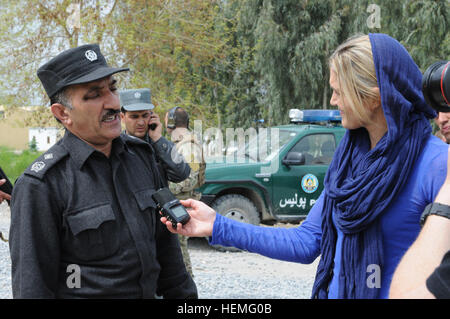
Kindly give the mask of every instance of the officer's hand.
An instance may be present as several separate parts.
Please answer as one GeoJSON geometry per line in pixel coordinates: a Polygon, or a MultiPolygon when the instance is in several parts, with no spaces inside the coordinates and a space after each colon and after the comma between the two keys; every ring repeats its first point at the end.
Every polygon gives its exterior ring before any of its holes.
{"type": "Polygon", "coordinates": [[[162,124],[160,121],[159,115],[156,113],[152,112],[150,116],[149,124],[149,128],[148,133],[149,136],[153,142],[157,142],[162,135],[162,124]],[[150,129],[150,128],[152,124],[155,125],[156,125],[156,128],[154,130],[150,129]]]}
{"type": "Polygon", "coordinates": [[[161,218],[161,222],[165,224],[169,231],[173,233],[177,233],[185,236],[194,237],[206,237],[212,235],[213,226],[216,216],[215,211],[207,205],[200,201],[189,199],[187,200],[180,200],[181,204],[185,206],[191,218],[184,226],[180,223],[177,224],[177,228],[174,229],[171,222],[164,217],[161,218]]]}
{"type": "MultiPolygon", "coordinates": [[[[1,191],[0,192],[0,203],[4,202],[2,201],[5,200],[11,200],[11,195],[8,194],[1,191]]],[[[0,186],[4,184],[6,181],[6,179],[1,179],[0,182],[0,186]]]]}

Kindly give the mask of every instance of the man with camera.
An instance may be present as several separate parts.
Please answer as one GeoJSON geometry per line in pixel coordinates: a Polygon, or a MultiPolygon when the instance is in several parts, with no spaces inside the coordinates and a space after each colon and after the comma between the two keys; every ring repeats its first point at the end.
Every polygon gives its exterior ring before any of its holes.
{"type": "Polygon", "coordinates": [[[435,118],[435,122],[438,126],[440,130],[438,131],[441,133],[447,144],[450,144],[450,113],[444,112],[438,112],[438,116],[435,118]]]}
{"type": "Polygon", "coordinates": [[[160,172],[163,176],[164,185],[168,187],[168,181],[176,181],[185,180],[189,175],[190,170],[188,165],[180,156],[174,148],[174,144],[162,136],[162,124],[157,113],[153,112],[154,106],[151,102],[151,93],[149,88],[135,89],[123,90],[119,93],[121,105],[121,118],[125,125],[125,134],[138,138],[150,144],[155,151],[160,172]]]}
{"type": "Polygon", "coordinates": [[[114,74],[128,70],[128,68],[109,68],[97,44],[88,44],[64,51],[39,68],[37,73],[50,100],[52,113],[66,129],[65,136],[30,165],[15,183],[11,204],[10,246],[12,269],[12,289],[14,298],[154,298],[158,295],[167,298],[197,298],[197,288],[185,269],[177,237],[171,234],[158,222],[156,205],[151,196],[162,186],[154,152],[149,144],[121,133],[120,104],[114,74]]]}
{"type": "Polygon", "coordinates": [[[429,105],[430,105],[438,112],[438,116],[435,119],[435,123],[439,126],[440,132],[444,137],[446,143],[450,145],[450,69],[450,61],[438,61],[429,67],[424,74],[423,81],[423,91],[425,99],[429,105]]]}

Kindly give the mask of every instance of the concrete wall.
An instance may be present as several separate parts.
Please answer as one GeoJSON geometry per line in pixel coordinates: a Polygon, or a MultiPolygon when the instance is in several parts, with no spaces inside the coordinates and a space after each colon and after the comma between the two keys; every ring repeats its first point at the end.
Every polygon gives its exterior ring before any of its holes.
{"type": "MultiPolygon", "coordinates": [[[[52,116],[49,108],[47,108],[43,111],[36,107],[5,108],[4,106],[0,105],[0,146],[6,146],[18,150],[24,150],[29,148],[29,128],[25,124],[25,119],[29,120],[32,116],[36,117],[36,114],[40,117],[45,118],[52,116]]],[[[45,126],[51,126],[55,126],[56,122],[45,126]]],[[[33,127],[40,126],[39,124],[34,124],[33,127]]]]}
{"type": "Polygon", "coordinates": [[[14,149],[23,150],[28,149],[28,127],[22,127],[21,121],[28,111],[22,110],[18,110],[11,113],[6,111],[0,120],[0,145],[9,147],[14,149]]]}

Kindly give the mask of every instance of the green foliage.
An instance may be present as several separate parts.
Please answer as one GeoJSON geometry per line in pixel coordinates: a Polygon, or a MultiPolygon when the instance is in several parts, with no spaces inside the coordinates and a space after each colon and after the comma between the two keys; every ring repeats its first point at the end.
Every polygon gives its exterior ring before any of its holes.
{"type": "Polygon", "coordinates": [[[236,76],[229,85],[234,91],[234,103],[226,114],[227,119],[236,126],[251,126],[251,120],[261,114],[269,125],[286,123],[289,108],[330,108],[329,101],[331,94],[328,83],[328,58],[336,47],[347,38],[357,33],[379,32],[388,34],[398,39],[409,51],[422,70],[438,59],[448,59],[450,38],[448,30],[448,19],[450,7],[447,1],[408,1],[368,0],[356,1],[342,0],[324,1],[320,0],[310,1],[287,0],[283,1],[269,0],[241,1],[236,11],[236,49],[242,54],[233,56],[240,58],[240,63],[236,63],[235,74],[244,73],[247,81],[236,76]],[[373,19],[379,23],[370,23],[373,19]],[[242,42],[248,46],[239,46],[242,42]]]}
{"type": "Polygon", "coordinates": [[[17,152],[9,148],[1,146],[0,149],[0,165],[11,182],[14,184],[16,180],[32,162],[43,153],[39,152],[28,150],[17,152]]]}
{"type": "Polygon", "coordinates": [[[117,4],[117,13],[120,17],[117,27],[120,31],[116,39],[117,47],[119,51],[124,53],[125,59],[131,63],[132,76],[128,87],[149,87],[152,91],[152,100],[156,107],[156,112],[164,112],[174,106],[183,106],[192,114],[206,123],[213,125],[217,124],[217,102],[224,87],[217,79],[217,74],[222,72],[226,57],[224,47],[227,40],[227,28],[221,21],[216,20],[219,10],[217,1],[190,0],[165,2],[157,1],[142,1],[131,0],[117,4]]]}
{"type": "Polygon", "coordinates": [[[33,135],[33,137],[29,144],[29,150],[32,152],[36,152],[37,150],[37,144],[36,139],[33,135]]]}
{"type": "Polygon", "coordinates": [[[328,58],[338,44],[356,33],[380,32],[389,34],[404,44],[423,72],[433,61],[450,58],[449,8],[448,0],[312,0],[227,0],[174,0],[170,1],[150,0],[48,0],[36,1],[20,0],[14,1],[0,0],[2,10],[0,14],[0,77],[9,81],[0,81],[0,104],[15,105],[46,105],[48,101],[35,73],[39,66],[60,51],[80,44],[98,42],[111,66],[130,66],[131,72],[120,74],[120,88],[147,87],[152,90],[153,101],[160,115],[175,105],[186,107],[193,118],[203,120],[204,126],[233,127],[248,127],[256,125],[256,120],[263,118],[268,125],[287,123],[288,108],[329,108],[330,91],[328,83],[328,58]],[[72,5],[80,5],[80,28],[71,26],[68,19],[72,5]]]}

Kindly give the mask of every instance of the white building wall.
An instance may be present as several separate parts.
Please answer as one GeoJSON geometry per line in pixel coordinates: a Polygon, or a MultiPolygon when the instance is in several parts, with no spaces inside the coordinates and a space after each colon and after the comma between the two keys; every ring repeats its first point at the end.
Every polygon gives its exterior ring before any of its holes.
{"type": "Polygon", "coordinates": [[[33,136],[36,140],[37,150],[40,151],[45,151],[55,144],[58,138],[58,128],[52,127],[49,128],[29,128],[29,142],[30,144],[33,138],[33,136]]]}

